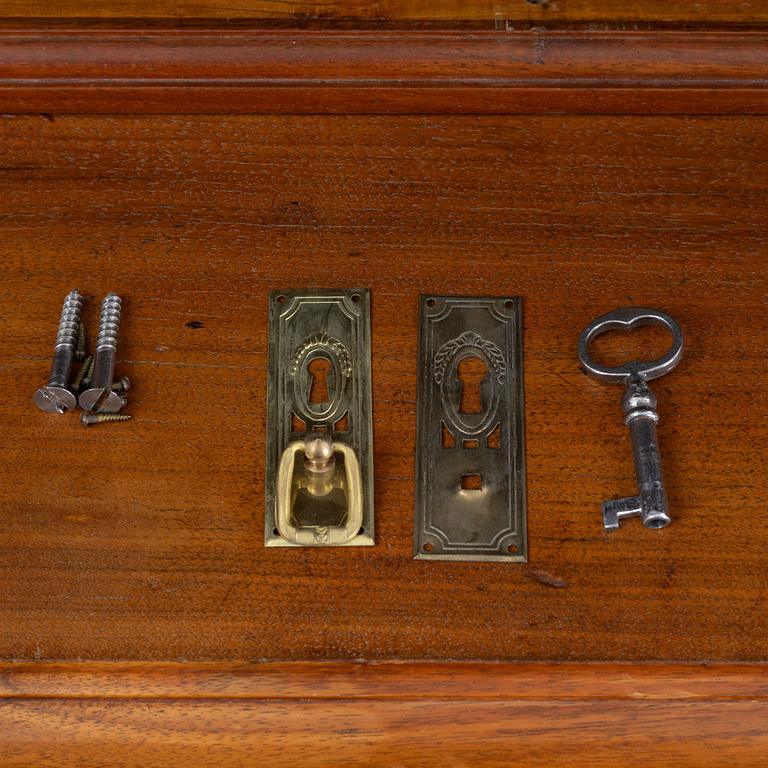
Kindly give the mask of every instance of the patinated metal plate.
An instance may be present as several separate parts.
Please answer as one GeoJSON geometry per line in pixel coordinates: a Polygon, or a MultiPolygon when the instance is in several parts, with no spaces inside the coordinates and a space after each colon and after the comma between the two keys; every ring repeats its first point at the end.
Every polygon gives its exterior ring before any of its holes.
{"type": "MultiPolygon", "coordinates": [[[[331,435],[334,442],[352,450],[359,465],[362,496],[362,516],[359,531],[342,545],[347,546],[374,545],[371,376],[370,349],[370,298],[368,289],[275,291],[270,295],[269,358],[267,397],[266,491],[265,546],[298,546],[280,535],[277,518],[278,472],[282,456],[289,444],[294,445],[309,433],[318,430],[331,435]]],[[[323,529],[323,506],[310,504],[297,513],[309,527],[314,508],[317,512],[316,528],[323,529]]],[[[317,545],[330,543],[317,539],[317,545]]]]}
{"type": "Polygon", "coordinates": [[[525,486],[521,299],[505,297],[455,297],[421,296],[417,412],[416,492],[414,554],[417,559],[493,561],[527,561],[525,486]]]}

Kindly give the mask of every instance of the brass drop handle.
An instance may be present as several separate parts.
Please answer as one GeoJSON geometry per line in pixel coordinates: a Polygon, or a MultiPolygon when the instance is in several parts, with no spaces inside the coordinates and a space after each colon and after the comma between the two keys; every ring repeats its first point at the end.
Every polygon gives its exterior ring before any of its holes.
{"type": "Polygon", "coordinates": [[[359,463],[353,449],[342,442],[334,441],[330,435],[324,432],[311,432],[302,440],[297,440],[288,444],[281,457],[278,470],[276,524],[279,533],[287,542],[302,546],[339,546],[349,541],[360,531],[363,521],[362,481],[359,463]],[[313,522],[298,523],[293,509],[300,493],[308,507],[312,508],[314,499],[319,511],[325,499],[335,492],[341,492],[346,500],[339,524],[331,525],[319,517],[313,522]],[[342,475],[337,469],[337,457],[341,458],[344,470],[342,475]],[[304,455],[303,467],[296,460],[300,453],[304,455]]]}

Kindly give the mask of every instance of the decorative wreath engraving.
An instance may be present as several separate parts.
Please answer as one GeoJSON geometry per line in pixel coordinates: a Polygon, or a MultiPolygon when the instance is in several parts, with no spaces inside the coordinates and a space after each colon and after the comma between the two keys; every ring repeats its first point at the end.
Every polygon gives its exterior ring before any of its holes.
{"type": "Polygon", "coordinates": [[[446,369],[449,363],[457,352],[464,347],[473,347],[481,350],[487,358],[495,374],[499,384],[503,383],[506,373],[506,362],[503,354],[498,347],[475,332],[469,331],[462,334],[457,338],[445,343],[436,354],[434,360],[434,376],[437,383],[442,384],[445,377],[446,369]]]}
{"type": "Polygon", "coordinates": [[[305,421],[315,423],[328,423],[337,420],[346,408],[348,384],[353,372],[351,359],[347,347],[338,339],[324,332],[320,332],[309,337],[297,348],[288,368],[289,377],[293,380],[294,400],[296,414],[305,421]],[[309,362],[320,357],[326,358],[331,364],[333,370],[331,375],[334,386],[328,390],[332,393],[330,402],[322,405],[309,403],[311,376],[308,369],[309,362]]]}
{"type": "Polygon", "coordinates": [[[338,339],[329,335],[325,331],[307,338],[297,349],[290,364],[289,370],[290,376],[295,377],[302,363],[313,350],[317,349],[328,351],[338,362],[342,376],[349,378],[352,374],[352,366],[349,352],[343,343],[338,339]]]}

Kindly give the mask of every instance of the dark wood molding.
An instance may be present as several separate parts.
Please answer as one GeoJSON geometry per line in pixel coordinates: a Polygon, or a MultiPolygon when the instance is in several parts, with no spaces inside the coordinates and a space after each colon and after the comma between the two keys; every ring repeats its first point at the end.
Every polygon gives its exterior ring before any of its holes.
{"type": "Polygon", "coordinates": [[[138,21],[144,24],[162,21],[179,25],[205,21],[230,24],[235,21],[257,24],[272,22],[295,25],[312,23],[360,25],[367,22],[380,24],[431,23],[466,25],[473,22],[485,29],[524,25],[589,24],[729,24],[752,25],[768,22],[768,8],[758,0],[729,3],[722,0],[702,0],[692,3],[688,0],[615,0],[534,0],[527,2],[520,0],[325,0],[321,3],[298,0],[202,0],[57,0],[2,0],[2,14],[16,23],[67,22],[82,23],[89,18],[102,24],[116,20],[138,21]]]}
{"type": "Polygon", "coordinates": [[[565,32],[537,30],[522,32],[141,31],[30,31],[0,32],[0,112],[9,113],[164,113],[405,114],[409,113],[484,114],[768,114],[768,32],[565,32]]]}

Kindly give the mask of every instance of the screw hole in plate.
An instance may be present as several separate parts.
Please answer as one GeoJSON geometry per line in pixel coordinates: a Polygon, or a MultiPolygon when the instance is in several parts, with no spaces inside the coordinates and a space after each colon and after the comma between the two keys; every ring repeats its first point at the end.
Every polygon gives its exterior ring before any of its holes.
{"type": "Polygon", "coordinates": [[[423,546],[424,553],[425,552],[430,553],[434,550],[434,545],[430,542],[426,542],[423,546]]]}
{"type": "Polygon", "coordinates": [[[359,303],[361,299],[360,295],[358,294],[352,294],[351,299],[353,303],[359,303]]]}
{"type": "Polygon", "coordinates": [[[364,535],[365,533],[365,528],[363,527],[361,527],[358,532],[358,535],[364,535]]]}
{"type": "Polygon", "coordinates": [[[514,301],[510,300],[507,300],[504,306],[508,309],[512,309],[514,306],[514,301]]]}
{"type": "Polygon", "coordinates": [[[274,527],[276,528],[273,528],[273,535],[275,536],[279,536],[280,534],[278,528],[274,527]]]}
{"type": "Polygon", "coordinates": [[[281,294],[276,297],[276,299],[277,303],[282,304],[286,303],[287,298],[286,296],[281,294]]]}
{"type": "Polygon", "coordinates": [[[428,307],[434,307],[436,304],[436,300],[433,298],[429,298],[426,303],[428,307]]]}
{"type": "Polygon", "coordinates": [[[511,544],[507,546],[507,552],[511,554],[514,554],[518,552],[518,548],[516,544],[511,544]]]}

